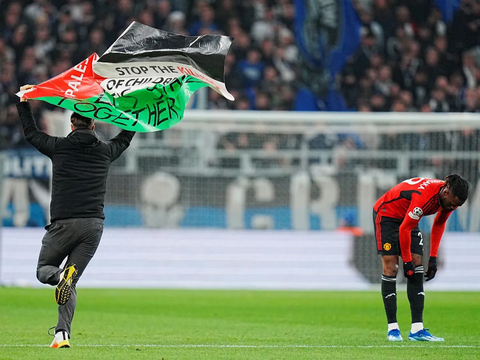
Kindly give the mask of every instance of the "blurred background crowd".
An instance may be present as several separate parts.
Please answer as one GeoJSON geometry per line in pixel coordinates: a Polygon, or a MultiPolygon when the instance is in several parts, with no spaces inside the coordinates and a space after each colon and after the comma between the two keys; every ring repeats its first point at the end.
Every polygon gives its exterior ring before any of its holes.
{"type": "MultiPolygon", "coordinates": [[[[66,0],[41,0],[25,1],[5,0],[1,2],[0,34],[0,135],[2,148],[10,148],[21,144],[23,137],[19,129],[15,105],[19,99],[14,95],[22,84],[38,84],[68,69],[95,52],[101,55],[107,48],[133,20],[157,28],[185,35],[224,34],[235,39],[225,65],[226,85],[237,101],[230,102],[209,89],[208,109],[255,110],[302,110],[298,65],[299,53],[295,38],[295,7],[292,0],[174,0],[117,0],[66,0]]],[[[480,0],[462,0],[457,11],[450,19],[445,19],[434,0],[353,0],[353,4],[362,22],[361,44],[335,79],[335,85],[345,100],[346,108],[351,111],[440,112],[478,112],[480,106],[480,0]]],[[[432,150],[457,147],[461,150],[478,150],[478,133],[473,131],[464,133],[435,135],[435,142],[428,138],[402,139],[383,137],[375,146],[381,149],[421,148],[432,150]]],[[[222,148],[249,146],[249,135],[243,134],[223,137],[219,143],[222,148]]],[[[312,148],[330,148],[343,139],[321,136],[309,141],[312,148]]],[[[295,138],[280,139],[276,137],[274,147],[297,147],[295,138]]],[[[50,105],[42,102],[32,102],[37,119],[41,119],[41,112],[50,105]]],[[[365,147],[361,139],[348,137],[346,146],[356,148],[365,147]]],[[[259,148],[269,147],[269,139],[256,143],[259,148]]]]}

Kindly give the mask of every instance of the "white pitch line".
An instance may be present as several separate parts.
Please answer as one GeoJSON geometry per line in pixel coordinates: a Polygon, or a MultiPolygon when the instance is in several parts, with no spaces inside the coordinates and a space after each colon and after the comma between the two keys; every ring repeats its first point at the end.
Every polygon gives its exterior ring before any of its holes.
{"type": "MultiPolygon", "coordinates": [[[[239,345],[217,344],[180,344],[176,345],[166,344],[89,344],[91,345],[83,344],[73,345],[75,347],[147,347],[170,348],[281,348],[341,348],[416,348],[426,348],[422,345],[400,345],[402,344],[394,345],[239,345]]],[[[476,348],[480,349],[480,345],[435,345],[435,348],[476,348]]],[[[0,347],[49,347],[45,344],[21,344],[17,345],[11,344],[0,344],[0,347]]]]}

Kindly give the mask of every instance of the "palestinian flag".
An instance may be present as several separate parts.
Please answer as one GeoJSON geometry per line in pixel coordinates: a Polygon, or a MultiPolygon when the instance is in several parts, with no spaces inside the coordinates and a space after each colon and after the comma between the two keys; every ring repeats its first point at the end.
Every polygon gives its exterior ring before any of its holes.
{"type": "Polygon", "coordinates": [[[142,132],[158,131],[169,128],[182,120],[187,103],[194,92],[201,87],[209,86],[230,100],[235,100],[227,90],[224,81],[224,62],[232,41],[229,37],[217,35],[187,37],[159,30],[134,21],[101,57],[94,54],[75,66],[61,74],[24,92],[19,92],[17,96],[32,99],[39,99],[97,120],[112,123],[124,129],[142,132]]]}

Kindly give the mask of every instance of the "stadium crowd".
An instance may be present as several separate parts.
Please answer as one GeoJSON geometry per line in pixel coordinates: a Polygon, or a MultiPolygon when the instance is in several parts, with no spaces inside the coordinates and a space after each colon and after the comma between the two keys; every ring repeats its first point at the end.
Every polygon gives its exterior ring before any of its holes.
{"type": "MultiPolygon", "coordinates": [[[[226,85],[237,101],[229,102],[214,91],[209,90],[208,109],[257,110],[298,110],[302,98],[297,95],[299,83],[297,63],[300,53],[294,37],[295,8],[292,0],[257,0],[253,1],[223,0],[138,0],[89,0],[43,0],[23,1],[7,0],[2,2],[0,25],[0,128],[1,148],[24,146],[14,104],[19,100],[14,95],[22,84],[38,84],[68,69],[95,52],[101,55],[126,27],[134,20],[156,28],[191,36],[214,33],[227,35],[236,38],[226,60],[226,85]]],[[[336,78],[336,86],[343,96],[349,110],[366,111],[479,112],[480,105],[480,0],[462,0],[459,8],[450,22],[445,22],[434,0],[354,0],[353,4],[363,24],[361,32],[361,45],[348,60],[343,70],[336,78]]],[[[435,135],[435,142],[421,134],[414,138],[381,138],[376,146],[381,149],[417,149],[438,150],[457,146],[459,150],[480,150],[477,132],[452,134],[435,135]],[[463,135],[472,140],[462,141],[463,135]]],[[[340,143],[347,147],[360,148],[365,146],[360,138],[333,139],[320,135],[310,141],[310,147],[315,149],[330,148],[340,143]]],[[[269,137],[256,143],[258,148],[298,147],[298,141],[294,138],[269,137]]],[[[218,146],[227,149],[248,146],[249,135],[223,137],[218,146]]],[[[50,106],[42,102],[32,102],[37,120],[42,118],[41,113],[50,106]]]]}

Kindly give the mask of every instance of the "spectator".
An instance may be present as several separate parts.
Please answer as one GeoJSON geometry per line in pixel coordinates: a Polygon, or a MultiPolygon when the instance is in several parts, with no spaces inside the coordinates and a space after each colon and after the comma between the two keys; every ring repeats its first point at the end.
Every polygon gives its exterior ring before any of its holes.
{"type": "Polygon", "coordinates": [[[448,80],[447,95],[450,107],[452,111],[463,111],[464,107],[463,101],[463,97],[465,90],[463,83],[463,77],[460,72],[456,71],[450,76],[448,80]]]}
{"type": "Polygon", "coordinates": [[[355,108],[355,103],[357,99],[359,90],[358,91],[357,79],[352,71],[351,73],[345,74],[342,78],[341,87],[341,91],[344,98],[346,102],[348,108],[355,108]]]}
{"type": "Polygon", "coordinates": [[[440,9],[433,7],[435,8],[431,8],[430,14],[427,19],[427,23],[430,28],[433,35],[435,36],[442,37],[446,36],[447,31],[447,27],[443,20],[442,19],[442,14],[440,10],[440,9]]]}
{"type": "Polygon", "coordinates": [[[295,92],[293,88],[289,85],[288,84],[284,84],[280,86],[280,92],[279,90],[280,95],[278,99],[277,97],[276,100],[278,101],[273,103],[273,110],[277,110],[288,111],[293,110],[295,99],[295,92]]]}
{"type": "Polygon", "coordinates": [[[429,80],[429,87],[431,88],[433,87],[438,76],[445,74],[444,70],[440,68],[439,63],[439,58],[438,51],[434,47],[430,47],[426,50],[425,59],[425,71],[427,72],[427,76],[429,80]]]}
{"type": "Polygon", "coordinates": [[[423,51],[432,44],[432,36],[431,29],[425,24],[420,24],[417,28],[417,40],[420,45],[420,46],[423,51]]]}
{"type": "Polygon", "coordinates": [[[474,54],[470,51],[465,51],[462,56],[462,65],[463,75],[465,79],[466,87],[469,88],[473,88],[477,86],[476,72],[477,68],[476,67],[474,54]]]}
{"type": "Polygon", "coordinates": [[[412,90],[413,90],[414,104],[418,107],[427,102],[430,97],[430,93],[428,83],[428,79],[426,71],[421,67],[414,75],[412,90]]]}
{"type": "Polygon", "coordinates": [[[248,89],[253,87],[259,83],[263,75],[264,68],[265,66],[261,59],[260,51],[255,48],[250,48],[247,53],[247,59],[238,61],[238,68],[243,80],[243,86],[248,89]]]}
{"type": "Polygon", "coordinates": [[[93,27],[98,26],[96,23],[96,16],[102,16],[104,9],[100,12],[96,9],[91,1],[82,1],[81,6],[81,16],[78,22],[80,29],[80,37],[83,41],[87,41],[89,32],[93,27]]]}
{"type": "Polygon", "coordinates": [[[447,75],[451,75],[451,70],[456,68],[456,62],[454,56],[448,52],[448,45],[446,37],[440,36],[434,39],[433,44],[438,53],[439,57],[439,63],[441,68],[444,69],[444,73],[447,75]]]}
{"type": "Polygon", "coordinates": [[[405,106],[407,112],[413,111],[415,110],[413,104],[413,97],[411,93],[411,92],[404,90],[405,91],[400,91],[400,93],[394,98],[398,98],[401,102],[402,101],[405,106]]]}
{"type": "Polygon", "coordinates": [[[67,8],[64,8],[59,14],[58,23],[56,27],[56,31],[54,35],[57,42],[61,40],[64,33],[69,29],[75,29],[76,25],[70,12],[67,8]]]}
{"type": "Polygon", "coordinates": [[[356,60],[355,63],[355,74],[358,76],[363,76],[365,71],[370,65],[371,57],[379,52],[379,48],[376,43],[376,39],[371,32],[369,32],[362,34],[361,44],[357,51],[355,55],[356,60]]]}
{"type": "Polygon", "coordinates": [[[384,31],[381,25],[373,19],[372,14],[369,10],[363,9],[358,12],[363,25],[362,31],[366,33],[370,33],[374,35],[376,39],[376,43],[379,45],[379,50],[383,52],[385,45],[384,31]]]}
{"type": "Polygon", "coordinates": [[[398,63],[402,55],[402,48],[403,44],[407,42],[407,38],[405,30],[403,27],[397,27],[395,31],[396,36],[389,37],[387,41],[386,47],[386,51],[388,58],[398,63]]]}
{"type": "Polygon", "coordinates": [[[281,79],[275,67],[271,66],[266,66],[264,69],[263,76],[259,83],[258,84],[258,88],[262,89],[262,91],[266,92],[270,92],[272,88],[273,89],[278,89],[281,83],[281,79]]]}
{"type": "Polygon", "coordinates": [[[4,39],[0,37],[0,71],[4,64],[12,62],[15,60],[15,53],[12,48],[8,45],[6,43],[4,39]]]}
{"type": "Polygon", "coordinates": [[[373,94],[373,81],[370,79],[366,77],[362,77],[359,82],[359,94],[361,94],[362,98],[370,99],[373,94]]]}
{"type": "Polygon", "coordinates": [[[285,163],[285,159],[279,156],[278,152],[279,142],[279,138],[275,135],[268,135],[262,142],[262,150],[267,155],[260,158],[254,159],[254,163],[256,168],[273,168],[281,166],[285,163]]]}
{"type": "Polygon", "coordinates": [[[262,91],[258,91],[255,97],[255,103],[254,110],[263,111],[267,110],[271,110],[271,101],[270,97],[268,93],[262,91]]]}
{"type": "Polygon", "coordinates": [[[243,110],[243,111],[247,110],[251,110],[251,106],[249,101],[247,97],[242,96],[242,97],[237,98],[235,102],[235,110],[243,110]]]}
{"type": "Polygon", "coordinates": [[[285,52],[285,48],[279,47],[275,49],[275,54],[273,58],[273,64],[279,72],[283,82],[291,83],[295,80],[297,76],[294,69],[294,65],[286,59],[285,52]]]}
{"type": "Polygon", "coordinates": [[[273,39],[278,29],[278,25],[275,19],[274,13],[272,9],[267,7],[263,12],[263,16],[254,22],[251,29],[251,33],[252,37],[256,44],[260,44],[263,40],[267,39],[273,39]]]}
{"type": "Polygon", "coordinates": [[[262,58],[262,62],[267,66],[275,66],[273,58],[274,58],[276,49],[274,41],[271,39],[266,39],[262,41],[261,46],[262,58]]]}
{"type": "Polygon", "coordinates": [[[447,112],[450,110],[450,106],[446,100],[446,95],[444,90],[443,90],[439,87],[435,87],[432,92],[431,98],[429,102],[429,105],[433,112],[447,112]]]}
{"type": "Polygon", "coordinates": [[[169,15],[165,24],[165,30],[186,36],[188,36],[188,32],[185,27],[185,25],[186,17],[184,13],[180,11],[174,11],[169,14],[169,15]]]}
{"type": "Polygon", "coordinates": [[[195,36],[199,35],[200,28],[207,29],[208,33],[214,33],[219,29],[218,25],[214,21],[214,14],[213,9],[209,6],[205,6],[200,8],[199,19],[192,24],[188,29],[190,36],[195,36]]]}
{"type": "Polygon", "coordinates": [[[396,23],[397,27],[401,27],[405,30],[406,36],[412,39],[413,39],[415,35],[415,26],[412,21],[411,23],[410,17],[410,13],[409,9],[405,6],[399,6],[396,10],[396,23]]]}
{"type": "Polygon", "coordinates": [[[151,27],[155,27],[155,16],[153,12],[150,9],[146,8],[139,13],[138,18],[138,22],[151,27]]]}
{"type": "Polygon", "coordinates": [[[379,71],[381,67],[385,65],[385,62],[383,56],[379,53],[375,54],[373,54],[370,60],[370,67],[378,72],[379,71]]]}
{"type": "Polygon", "coordinates": [[[246,33],[242,31],[237,36],[232,46],[232,51],[237,61],[238,62],[243,60],[246,59],[248,50],[251,48],[251,41],[250,36],[246,33]]]}
{"type": "Polygon", "coordinates": [[[89,34],[88,41],[82,44],[80,48],[81,52],[82,52],[83,56],[88,56],[96,52],[100,57],[107,49],[105,45],[105,40],[104,31],[100,28],[93,28],[89,34]]]}
{"type": "Polygon", "coordinates": [[[16,62],[17,61],[19,61],[22,57],[25,50],[29,45],[29,43],[27,35],[27,26],[23,24],[22,24],[20,25],[19,25],[14,29],[12,37],[9,45],[14,49],[16,62]]]}
{"type": "Polygon", "coordinates": [[[225,110],[229,109],[228,100],[227,100],[221,95],[217,92],[210,88],[208,90],[209,97],[208,104],[208,108],[211,109],[221,110],[225,110]]]}
{"type": "Polygon", "coordinates": [[[357,146],[354,139],[351,137],[343,137],[339,141],[334,148],[333,158],[333,162],[336,168],[345,168],[352,167],[356,164],[348,156],[350,151],[357,149],[357,146]]]}
{"type": "Polygon", "coordinates": [[[35,49],[31,47],[26,49],[24,56],[22,56],[17,72],[17,82],[23,83],[34,83],[36,80],[34,76],[35,70],[36,68],[40,68],[36,62],[35,55],[35,49]]]}
{"type": "Polygon", "coordinates": [[[64,5],[61,9],[61,11],[67,11],[71,14],[72,18],[72,19],[75,23],[79,24],[83,21],[84,17],[84,10],[82,2],[79,0],[68,0],[66,5],[64,5]]]}
{"type": "MultiPolygon", "coordinates": [[[[62,58],[65,59],[70,59],[73,64],[76,64],[80,62],[84,59],[80,46],[78,42],[78,35],[74,27],[69,27],[62,33],[59,41],[55,46],[52,52],[52,57],[56,59],[62,58]]],[[[87,57],[92,54],[90,54],[85,57],[87,57]]]]}
{"type": "MultiPolygon", "coordinates": [[[[377,149],[380,143],[381,136],[375,131],[365,131],[359,134],[359,138],[362,143],[366,149],[377,149]]],[[[357,111],[360,112],[371,112],[371,109],[368,103],[360,100],[357,111]]],[[[369,127],[370,130],[373,128],[369,127]]]]}
{"type": "Polygon", "coordinates": [[[293,63],[297,62],[298,56],[298,49],[295,43],[294,34],[288,29],[282,26],[277,33],[278,37],[278,46],[284,49],[284,54],[285,60],[289,62],[289,63],[293,63]]]}
{"type": "MultiPolygon", "coordinates": [[[[35,41],[33,45],[34,50],[35,54],[35,58],[38,62],[48,58],[49,53],[54,49],[55,45],[55,39],[51,36],[49,28],[45,27],[40,27],[42,28],[37,28],[35,35],[35,41]]],[[[27,81],[22,83],[28,83],[27,81]]]]}
{"type": "Polygon", "coordinates": [[[227,26],[226,34],[228,34],[235,39],[237,39],[240,33],[245,32],[245,31],[242,27],[240,18],[236,17],[233,17],[228,19],[227,26]]]}
{"type": "Polygon", "coordinates": [[[467,89],[465,93],[465,98],[464,103],[465,101],[464,111],[467,112],[478,112],[480,111],[479,106],[479,100],[477,92],[473,89],[467,89]]]}
{"type": "Polygon", "coordinates": [[[238,22],[238,26],[240,27],[240,23],[239,19],[240,15],[234,0],[223,0],[216,2],[217,6],[215,10],[215,21],[219,26],[219,27],[224,33],[228,33],[229,29],[229,23],[230,19],[236,19],[238,22]]]}
{"type": "MultiPolygon", "coordinates": [[[[172,12],[172,6],[170,1],[168,0],[161,0],[156,2],[155,2],[151,10],[153,10],[154,23],[153,27],[159,28],[161,29],[166,27],[168,20],[169,17],[172,12]]],[[[150,10],[147,6],[147,8],[150,13],[150,10]]]]}
{"type": "Polygon", "coordinates": [[[15,75],[16,71],[15,63],[8,63],[4,64],[3,68],[0,73],[0,94],[6,94],[8,97],[5,104],[7,106],[14,101],[14,95],[18,87],[17,82],[15,75]]]}
{"type": "Polygon", "coordinates": [[[373,94],[370,101],[370,106],[373,112],[382,112],[387,110],[386,107],[386,101],[385,97],[381,94],[380,94],[376,93],[378,94],[373,94]]]}
{"type": "Polygon", "coordinates": [[[1,30],[4,41],[8,43],[12,41],[15,29],[20,25],[21,10],[21,6],[19,2],[14,2],[8,6],[0,25],[1,30]]]}
{"type": "Polygon", "coordinates": [[[391,5],[391,0],[374,0],[374,18],[382,27],[384,34],[385,38],[389,38],[394,35],[395,23],[395,18],[392,3],[391,5]]]}
{"type": "Polygon", "coordinates": [[[384,65],[379,69],[377,78],[374,86],[376,91],[383,95],[385,97],[389,97],[390,95],[390,90],[393,84],[393,82],[391,78],[391,70],[389,66],[388,65],[384,65]]]}
{"type": "Polygon", "coordinates": [[[420,64],[419,54],[420,48],[417,42],[411,41],[407,41],[402,45],[403,53],[399,61],[393,71],[393,81],[399,84],[401,88],[411,90],[413,86],[414,77],[419,68],[420,64]]]}
{"type": "Polygon", "coordinates": [[[283,2],[279,5],[277,5],[274,11],[276,12],[278,18],[280,23],[286,27],[290,32],[294,32],[295,14],[295,9],[293,4],[288,2],[283,2]]]}

